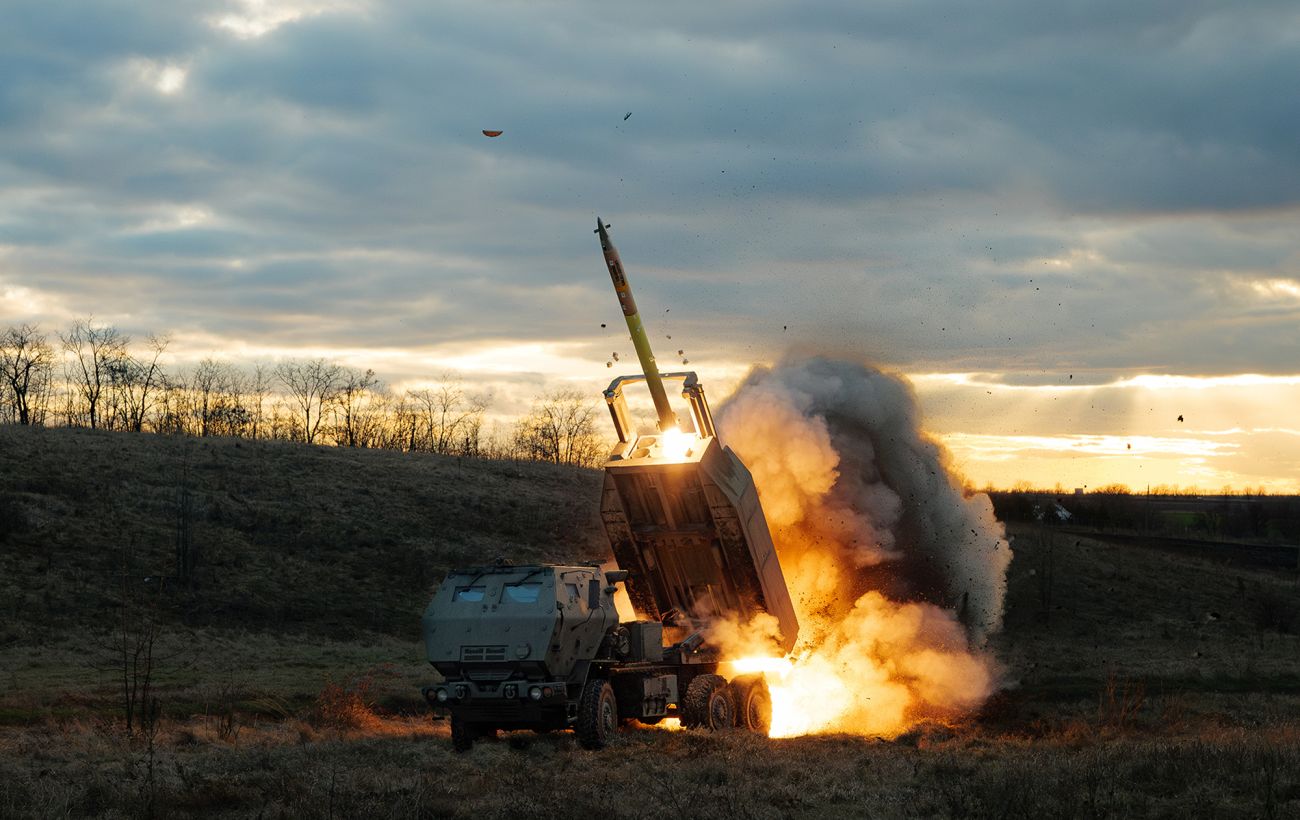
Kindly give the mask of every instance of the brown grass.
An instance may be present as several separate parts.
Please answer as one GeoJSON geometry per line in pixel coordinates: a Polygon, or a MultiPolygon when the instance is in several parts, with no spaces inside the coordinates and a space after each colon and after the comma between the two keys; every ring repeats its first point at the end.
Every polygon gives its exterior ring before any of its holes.
{"type": "MultiPolygon", "coordinates": [[[[917,746],[841,736],[768,741],[737,732],[718,735],[633,729],[602,753],[585,752],[567,735],[510,734],[495,742],[481,742],[468,756],[451,753],[444,726],[407,718],[386,718],[364,731],[321,734],[305,723],[289,721],[251,726],[234,745],[221,741],[202,724],[166,724],[161,734],[153,807],[154,816],[347,817],[351,816],[496,818],[597,816],[617,818],[940,817],[1286,817],[1300,810],[1300,729],[1293,725],[1265,729],[1229,728],[1166,736],[1133,731],[1089,737],[1085,743],[1067,732],[1028,738],[974,728],[917,746]]],[[[132,764],[140,755],[94,727],[79,724],[0,735],[0,814],[8,818],[58,815],[141,816],[143,775],[132,764]]]]}
{"type": "Polygon", "coordinates": [[[423,659],[417,624],[431,585],[448,565],[506,554],[521,560],[575,560],[601,553],[594,472],[242,442],[0,427],[0,755],[0,817],[607,817],[1275,817],[1300,816],[1300,636],[1279,626],[1300,600],[1293,575],[1234,569],[1156,551],[1022,530],[1010,572],[1006,628],[991,647],[1006,667],[1006,686],[981,713],[953,726],[921,726],[892,742],[843,735],[768,741],[739,734],[630,730],[603,753],[583,752],[568,734],[511,733],[454,756],[444,722],[431,720],[418,689],[434,677],[423,659]],[[175,520],[174,465],[190,458],[199,519],[192,530],[205,555],[195,587],[168,587],[155,681],[162,716],[151,744],[123,733],[112,648],[100,626],[116,604],[115,545],[130,540],[143,577],[167,572],[175,520]],[[1051,594],[1039,572],[1051,549],[1051,594]]]}

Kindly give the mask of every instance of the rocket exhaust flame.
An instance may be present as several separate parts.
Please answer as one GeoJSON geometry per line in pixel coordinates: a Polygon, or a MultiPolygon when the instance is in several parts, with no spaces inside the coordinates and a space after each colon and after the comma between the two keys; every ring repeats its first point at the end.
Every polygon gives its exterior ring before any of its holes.
{"type": "Polygon", "coordinates": [[[774,658],[768,647],[772,624],[760,616],[749,623],[715,622],[709,639],[725,649],[736,672],[761,671],[767,676],[773,703],[772,737],[839,732],[893,736],[919,721],[952,719],[978,708],[997,687],[998,665],[982,647],[987,636],[999,629],[1010,548],[986,496],[964,497],[941,447],[920,432],[915,402],[905,381],[856,363],[814,357],[754,370],[717,415],[718,429],[753,473],[802,626],[801,639],[790,658],[774,658]]]}
{"type": "Polygon", "coordinates": [[[696,435],[685,432],[674,426],[665,431],[661,434],[660,443],[664,457],[673,460],[681,460],[686,458],[697,441],[696,435]]]}

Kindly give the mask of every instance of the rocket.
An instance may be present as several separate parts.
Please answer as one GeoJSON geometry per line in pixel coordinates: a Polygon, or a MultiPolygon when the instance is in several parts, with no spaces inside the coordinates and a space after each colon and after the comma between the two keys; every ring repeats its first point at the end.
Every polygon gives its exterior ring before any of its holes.
{"type": "Polygon", "coordinates": [[[618,252],[607,233],[608,226],[597,216],[597,229],[603,254],[624,316],[657,413],[659,430],[663,432],[677,427],[676,416],[672,409],[644,327],[640,317],[618,252]]]}

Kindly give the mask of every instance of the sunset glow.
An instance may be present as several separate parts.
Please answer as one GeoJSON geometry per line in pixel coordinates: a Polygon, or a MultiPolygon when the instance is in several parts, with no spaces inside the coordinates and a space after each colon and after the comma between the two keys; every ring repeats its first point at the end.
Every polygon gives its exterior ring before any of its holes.
{"type": "Polygon", "coordinates": [[[320,357],[375,376],[394,395],[451,379],[486,401],[485,422],[504,431],[544,392],[572,388],[593,398],[635,358],[589,232],[596,212],[613,222],[661,368],[694,370],[719,404],[752,368],[815,352],[868,362],[910,378],[926,430],[945,445],[971,486],[1191,486],[1300,491],[1294,407],[1300,406],[1300,247],[1294,154],[1274,134],[1286,72],[1244,74],[1232,117],[1205,119],[1195,93],[1220,65],[1293,54],[1291,17],[1251,16],[1243,39],[1192,8],[1171,30],[1197,32],[1194,50],[1144,16],[1104,30],[1109,49],[1079,46],[1074,28],[1060,33],[1073,56],[1063,64],[1014,29],[980,26],[981,83],[963,82],[972,55],[928,48],[932,25],[898,25],[884,9],[829,12],[852,37],[808,52],[834,25],[774,9],[772,30],[730,30],[703,12],[682,13],[630,59],[620,43],[642,41],[644,20],[613,23],[614,38],[575,8],[520,8],[508,25],[472,5],[448,11],[447,28],[412,6],[373,0],[235,0],[206,9],[117,8],[95,26],[113,42],[88,51],[32,16],[4,112],[6,216],[0,220],[0,327],[34,324],[50,339],[88,317],[142,343],[151,335],[170,339],[163,365],[180,377],[209,357],[243,370],[320,357]],[[1167,123],[1116,105],[1107,81],[1118,63],[1169,110],[1167,123]],[[590,62],[628,61],[633,83],[618,93],[591,85],[590,62]],[[1082,73],[1100,78],[1067,97],[1047,90],[1082,73]]]}

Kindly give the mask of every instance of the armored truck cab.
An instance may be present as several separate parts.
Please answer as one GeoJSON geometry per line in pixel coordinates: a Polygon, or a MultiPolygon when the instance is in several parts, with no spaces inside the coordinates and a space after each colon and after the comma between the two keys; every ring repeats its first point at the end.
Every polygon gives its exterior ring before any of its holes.
{"type": "Polygon", "coordinates": [[[438,588],[423,617],[423,632],[429,661],[444,679],[444,683],[426,690],[426,697],[451,711],[454,729],[472,734],[484,728],[564,728],[576,717],[577,694],[585,682],[591,663],[603,654],[607,634],[619,621],[611,596],[611,580],[593,566],[512,566],[503,562],[493,566],[452,571],[438,588]]]}
{"type": "Polygon", "coordinates": [[[634,720],[653,725],[676,709],[688,725],[733,726],[737,708],[746,708],[743,725],[764,732],[770,716],[766,687],[749,678],[729,684],[715,673],[716,665],[690,662],[701,652],[698,636],[665,647],[662,623],[655,621],[620,622],[613,596],[627,571],[603,571],[597,566],[514,566],[501,561],[493,566],[452,571],[438,588],[422,619],[428,658],[444,681],[423,691],[430,704],[450,712],[453,744],[458,751],[468,749],[476,738],[503,729],[574,729],[585,747],[603,747],[622,722],[634,720]]]}

